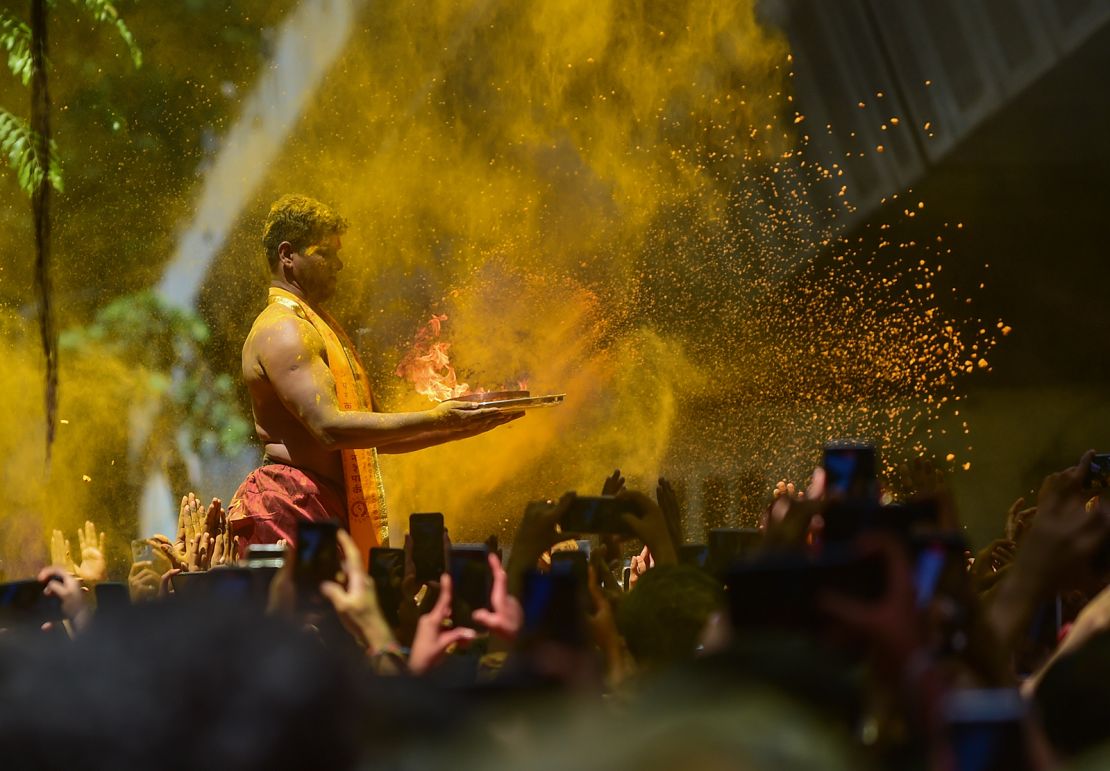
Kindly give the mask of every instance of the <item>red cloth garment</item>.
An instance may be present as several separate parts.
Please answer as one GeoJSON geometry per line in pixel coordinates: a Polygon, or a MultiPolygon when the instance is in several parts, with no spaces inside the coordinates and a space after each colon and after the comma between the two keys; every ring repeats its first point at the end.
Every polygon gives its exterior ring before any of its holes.
{"type": "Polygon", "coordinates": [[[267,464],[251,472],[235,493],[228,509],[229,530],[232,536],[239,538],[239,556],[243,558],[249,545],[274,543],[283,538],[291,546],[296,546],[297,522],[302,521],[320,522],[336,521],[346,529],[348,522],[346,494],[340,486],[316,474],[284,464],[267,464]]]}

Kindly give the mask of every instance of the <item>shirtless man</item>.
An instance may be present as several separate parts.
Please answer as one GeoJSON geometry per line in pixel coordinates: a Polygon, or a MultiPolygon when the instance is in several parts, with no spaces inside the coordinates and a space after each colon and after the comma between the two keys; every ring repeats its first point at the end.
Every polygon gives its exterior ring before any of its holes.
{"type": "Polygon", "coordinates": [[[233,498],[228,511],[232,535],[238,536],[241,555],[251,543],[295,542],[297,521],[338,520],[356,538],[364,557],[371,546],[384,544],[386,519],[376,453],[408,452],[482,433],[523,415],[477,408],[464,402],[446,402],[426,411],[399,413],[376,412],[365,371],[345,333],[321,306],[334,294],[343,264],[338,254],[347,223],[322,203],[303,196],[286,195],[272,206],[264,227],[263,241],[272,277],[268,305],[257,317],[243,347],[242,370],[251,398],[257,434],[265,445],[264,465],[249,474],[233,498]]]}

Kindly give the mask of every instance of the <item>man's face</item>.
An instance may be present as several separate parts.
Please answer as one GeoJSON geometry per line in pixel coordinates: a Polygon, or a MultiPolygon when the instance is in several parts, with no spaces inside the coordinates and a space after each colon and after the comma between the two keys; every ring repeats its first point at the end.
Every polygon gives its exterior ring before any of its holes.
{"type": "Polygon", "coordinates": [[[342,245],[338,234],[332,234],[322,238],[319,242],[292,254],[293,262],[293,276],[309,300],[317,302],[325,301],[334,295],[338,281],[338,274],[344,265],[338,255],[342,245]]]}

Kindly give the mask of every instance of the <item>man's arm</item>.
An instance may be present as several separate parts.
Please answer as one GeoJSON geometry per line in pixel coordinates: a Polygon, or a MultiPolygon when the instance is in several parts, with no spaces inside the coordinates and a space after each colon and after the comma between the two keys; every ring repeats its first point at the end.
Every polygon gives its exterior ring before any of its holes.
{"type": "MultiPolygon", "coordinates": [[[[469,425],[458,427],[438,429],[421,433],[410,439],[381,444],[377,447],[379,454],[402,454],[477,435],[490,429],[480,423],[476,426],[469,425]]],[[[502,413],[497,425],[513,421],[524,416],[523,411],[508,413],[502,413]]]]}
{"type": "Polygon", "coordinates": [[[474,409],[463,403],[445,403],[427,411],[396,413],[379,413],[367,411],[345,411],[340,409],[334,380],[325,359],[324,340],[310,323],[291,313],[280,315],[265,327],[256,330],[255,349],[259,363],[282,403],[310,432],[323,447],[334,450],[367,448],[412,441],[424,434],[432,433],[437,439],[436,444],[489,430],[507,421],[496,409],[474,409]]]}

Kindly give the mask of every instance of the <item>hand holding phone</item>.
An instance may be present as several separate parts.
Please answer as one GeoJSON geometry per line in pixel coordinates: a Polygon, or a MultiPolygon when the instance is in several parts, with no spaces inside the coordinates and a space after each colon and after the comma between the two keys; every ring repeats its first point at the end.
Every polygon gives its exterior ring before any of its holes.
{"type": "Polygon", "coordinates": [[[479,625],[473,619],[473,612],[480,609],[491,610],[490,596],[493,588],[493,576],[489,561],[489,553],[485,546],[460,546],[452,548],[450,554],[450,573],[452,581],[452,619],[455,625],[475,628],[479,625]]]}
{"type": "Polygon", "coordinates": [[[341,567],[337,534],[340,526],[334,522],[314,522],[300,521],[297,527],[297,544],[294,559],[293,578],[299,593],[306,597],[318,597],[319,586],[324,581],[335,581],[341,567]]]}

